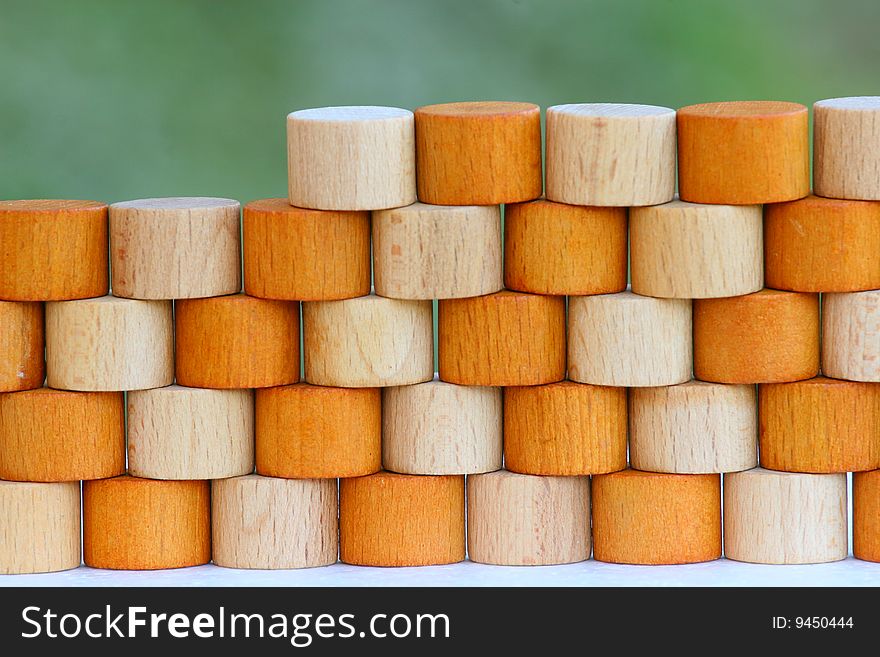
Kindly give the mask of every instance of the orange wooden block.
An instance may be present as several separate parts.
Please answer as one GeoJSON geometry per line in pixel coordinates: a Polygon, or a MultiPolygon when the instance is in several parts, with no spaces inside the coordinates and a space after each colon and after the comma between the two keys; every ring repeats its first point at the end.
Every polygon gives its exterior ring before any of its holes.
{"type": "Polygon", "coordinates": [[[340,559],[345,563],[370,566],[412,566],[454,563],[465,559],[464,477],[453,475],[432,476],[404,475],[381,472],[365,477],[342,479],[340,486],[340,559]]]}
{"type": "Polygon", "coordinates": [[[621,472],[594,476],[592,481],[594,558],[599,561],[635,564],[675,564],[701,562],[720,558],[722,550],[721,498],[721,476],[716,474],[691,475],[652,473],[628,469],[621,472]]]}
{"type": "Polygon", "coordinates": [[[810,188],[808,112],[806,107],[796,103],[772,101],[736,101],[693,105],[679,109],[677,113],[679,179],[680,199],[691,202],[742,205],[788,201],[808,196],[810,188]]]}
{"type": "Polygon", "coordinates": [[[880,469],[868,472],[857,472],[853,476],[853,554],[856,558],[869,561],[880,562],[880,469]]]}
{"type": "Polygon", "coordinates": [[[418,199],[425,203],[444,205],[490,205],[530,200],[541,196],[542,184],[540,108],[535,104],[519,102],[460,102],[421,107],[415,111],[416,158],[418,199]]]}
{"type": "Polygon", "coordinates": [[[699,299],[694,301],[694,370],[696,379],[724,383],[771,383],[801,380],[816,376],[819,366],[819,295],[765,289],[752,294],[729,298],[699,299]]]}
{"type": "Polygon", "coordinates": [[[809,292],[840,292],[870,290],[880,288],[880,202],[841,200],[811,196],[797,201],[767,205],[765,209],[765,275],[766,285],[773,288],[809,292]]]}
{"type": "Polygon", "coordinates": [[[29,303],[0,301],[0,392],[26,390],[40,387],[45,379],[44,336],[43,306],[39,303],[29,303]]]}
{"type": "Polygon", "coordinates": [[[132,570],[149,570],[185,567],[208,563],[211,558],[210,481],[166,481],[143,479],[125,475],[117,478],[83,482],[83,540],[85,565],[97,568],[132,570]]]}
{"type": "Polygon", "coordinates": [[[575,206],[541,199],[535,201],[508,205],[505,209],[505,251],[504,266],[505,286],[510,289],[548,295],[582,295],[620,292],[626,288],[627,270],[627,216],[625,208],[575,206]]]}
{"type": "Polygon", "coordinates": [[[274,198],[254,201],[245,205],[243,213],[244,285],[247,294],[260,298],[298,300],[337,300],[365,295],[370,293],[370,215],[364,211],[325,211],[305,209],[291,206],[286,199],[274,198]]]}
{"type": "Polygon", "coordinates": [[[275,386],[298,382],[300,373],[299,306],[298,302],[266,300],[241,294],[212,298],[175,301],[175,350],[177,383],[181,386],[215,388],[253,388],[275,386]]]}
{"type": "Polygon", "coordinates": [[[440,300],[438,318],[440,380],[465,385],[506,386],[529,385],[555,382],[564,378],[566,362],[565,304],[562,296],[544,296],[507,291],[474,298],[440,300]]]}
{"type": "Polygon", "coordinates": [[[98,297],[107,293],[109,282],[108,249],[108,205],[94,201],[45,200],[0,201],[0,260],[4,264],[0,268],[0,299],[30,301],[65,300],[98,297]]]}
{"type": "Polygon", "coordinates": [[[256,469],[258,474],[286,478],[321,478],[354,477],[375,473],[381,469],[381,392],[379,388],[337,388],[300,383],[293,385],[256,390],[256,469]]]}

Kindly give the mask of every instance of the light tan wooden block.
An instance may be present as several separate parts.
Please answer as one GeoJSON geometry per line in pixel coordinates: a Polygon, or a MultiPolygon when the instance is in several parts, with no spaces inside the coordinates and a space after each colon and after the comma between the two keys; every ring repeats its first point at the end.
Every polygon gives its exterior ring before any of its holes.
{"type": "Polygon", "coordinates": [[[668,108],[646,105],[614,104],[571,104],[549,107],[546,114],[546,195],[549,200],[577,205],[608,206],[633,206],[654,205],[672,200],[675,188],[676,126],[676,111],[668,108]]]}
{"type": "Polygon", "coordinates": [[[691,381],[677,385],[662,387],[632,388],[629,397],[630,456],[632,467],[645,471],[690,474],[731,472],[749,469],[757,466],[757,441],[756,396],[754,386],[713,384],[697,381],[691,381]]]}
{"type": "Polygon", "coordinates": [[[493,471],[502,468],[502,390],[496,387],[460,386],[436,380],[414,385],[387,388],[383,390],[382,411],[382,441],[383,465],[386,470],[402,473],[431,475],[452,474],[468,474],[493,471]]]}
{"type": "Polygon", "coordinates": [[[496,292],[503,287],[502,272],[501,219],[499,206],[442,206],[417,203],[406,207],[374,212],[372,218],[374,278],[376,295],[404,299],[424,299],[472,297],[496,292]]]}
{"type": "Polygon", "coordinates": [[[500,565],[546,565],[572,563],[588,559],[591,551],[590,520],[590,482],[588,477],[564,477],[536,476],[499,471],[469,476],[467,480],[468,555],[473,562],[500,565]]]}
{"type": "Polygon", "coordinates": [[[569,379],[590,384],[632,387],[672,385],[691,379],[692,361],[692,320],[690,300],[651,298],[626,291],[616,294],[570,297],[569,306],[568,359],[569,379]]]}
{"type": "Polygon", "coordinates": [[[431,302],[390,299],[372,295],[337,301],[303,302],[303,313],[305,379],[311,384],[344,387],[374,387],[404,385],[429,381],[433,378],[433,326],[431,302]]]}
{"type": "Polygon", "coordinates": [[[761,206],[702,205],[675,200],[666,204],[632,209],[630,213],[630,238],[632,291],[638,294],[658,297],[689,298],[729,297],[758,291],[763,285],[763,226],[761,206]]]}
{"type": "Polygon", "coordinates": [[[233,568],[264,569],[283,569],[325,566],[336,562],[338,549],[337,484],[336,479],[283,479],[252,475],[214,480],[212,484],[212,520],[213,560],[216,565],[233,568]]]}
{"type": "Polygon", "coordinates": [[[880,96],[865,96],[820,100],[814,104],[814,187],[816,195],[846,199],[880,200],[880,96]]]}
{"type": "Polygon", "coordinates": [[[36,302],[12,302],[0,301],[0,388],[1,392],[33,389],[42,385],[45,377],[44,321],[43,304],[36,302]]]}
{"type": "Polygon", "coordinates": [[[150,390],[133,391],[128,394],[128,470],[135,476],[153,479],[217,479],[252,473],[254,468],[254,404],[252,390],[212,390],[173,385],[150,390]]]}
{"type": "Polygon", "coordinates": [[[106,296],[94,299],[46,303],[47,384],[53,388],[89,391],[120,391],[153,388],[171,384],[174,376],[172,305],[170,301],[141,301],[106,296]]]}
{"type": "Polygon", "coordinates": [[[803,474],[771,471],[760,468],[724,475],[724,532],[725,556],[730,559],[752,563],[775,564],[802,564],[830,562],[846,558],[848,550],[847,542],[846,479],[845,474],[803,474]]]}
{"type": "Polygon", "coordinates": [[[290,113],[287,118],[288,174],[289,200],[292,206],[328,210],[370,210],[406,206],[416,201],[414,116],[409,110],[387,107],[354,106],[306,109],[290,113]]]}
{"type": "Polygon", "coordinates": [[[863,292],[824,294],[822,298],[822,369],[825,374],[832,377],[857,381],[880,382],[880,290],[863,292]]]}

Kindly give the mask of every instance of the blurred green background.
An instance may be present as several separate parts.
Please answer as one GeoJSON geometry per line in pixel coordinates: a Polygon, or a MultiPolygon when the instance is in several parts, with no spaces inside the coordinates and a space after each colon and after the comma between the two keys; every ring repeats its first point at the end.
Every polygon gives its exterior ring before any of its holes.
{"type": "Polygon", "coordinates": [[[212,195],[248,200],[286,194],[284,116],[294,109],[322,105],[377,104],[413,108],[426,103],[472,99],[528,100],[542,105],[592,101],[641,102],[675,107],[699,101],[773,98],[810,103],[818,98],[880,93],[880,3],[813,0],[664,1],[516,0],[154,0],[143,2],[124,0],[0,0],[0,198],[67,197],[112,201],[149,196],[212,195]]]}

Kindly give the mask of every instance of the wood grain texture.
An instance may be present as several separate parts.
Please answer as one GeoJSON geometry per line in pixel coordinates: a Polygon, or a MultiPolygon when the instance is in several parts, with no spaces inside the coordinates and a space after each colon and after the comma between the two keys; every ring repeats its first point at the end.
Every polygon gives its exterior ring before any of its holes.
{"type": "Polygon", "coordinates": [[[289,203],[299,207],[326,210],[370,210],[404,206],[416,201],[414,115],[409,110],[387,107],[354,106],[307,109],[293,112],[287,118],[288,176],[289,203]]]}
{"type": "Polygon", "coordinates": [[[305,380],[312,384],[345,387],[375,387],[412,384],[431,380],[433,376],[433,315],[431,302],[390,299],[372,295],[341,301],[303,302],[305,380]]]}
{"type": "Polygon", "coordinates": [[[88,391],[127,391],[165,386],[172,383],[174,375],[174,339],[171,301],[132,300],[107,296],[94,299],[46,303],[47,385],[52,388],[88,391]]]}
{"type": "Polygon", "coordinates": [[[540,196],[542,191],[540,107],[529,102],[463,102],[424,106],[415,111],[415,127],[418,197],[424,203],[443,205],[493,205],[531,200],[540,196]]]}
{"type": "Polygon", "coordinates": [[[436,379],[422,384],[387,388],[382,391],[382,462],[385,470],[410,474],[436,475],[481,473],[500,469],[502,464],[502,393],[501,388],[453,385],[436,379]]]}
{"type": "Polygon", "coordinates": [[[322,211],[293,207],[284,199],[273,198],[254,201],[245,205],[243,212],[244,285],[246,294],[262,298],[295,300],[330,300],[356,297],[370,293],[370,216],[368,212],[322,211]]]}
{"type": "Polygon", "coordinates": [[[341,479],[340,484],[340,558],[344,563],[369,566],[411,566],[448,564],[465,559],[465,481],[463,476],[416,476],[381,472],[364,477],[341,479]]]}
{"type": "Polygon", "coordinates": [[[722,547],[721,503],[721,477],[713,474],[673,474],[644,472],[630,469],[619,472],[594,476],[592,480],[593,542],[595,560],[607,562],[650,565],[692,563],[713,560],[721,557],[722,547]]]}
{"type": "Polygon", "coordinates": [[[672,200],[675,187],[675,151],[676,143],[675,110],[649,105],[615,104],[600,103],[559,105],[548,108],[546,114],[546,154],[547,198],[552,201],[587,206],[633,206],[654,205],[672,200]]]}
{"type": "Polygon", "coordinates": [[[694,372],[697,379],[722,383],[760,383],[794,381],[812,377],[818,373],[819,359],[819,295],[765,289],[749,295],[719,299],[694,300],[694,372]]]}
{"type": "Polygon", "coordinates": [[[80,482],[46,483],[36,483],[0,481],[0,517],[3,521],[0,525],[0,575],[49,572],[77,568],[81,562],[80,515],[80,482]]]}
{"type": "Polygon", "coordinates": [[[36,302],[12,302],[0,301],[0,392],[34,389],[42,385],[45,377],[44,323],[43,304],[36,302]]]}
{"type": "Polygon", "coordinates": [[[846,199],[880,200],[880,96],[868,97],[851,97],[820,100],[814,104],[814,183],[815,193],[822,196],[846,199]]]}
{"type": "Polygon", "coordinates": [[[468,557],[474,562],[501,565],[549,565],[579,562],[589,558],[591,550],[590,523],[590,482],[588,477],[566,477],[534,476],[503,471],[468,476],[467,483],[468,557]]]}
{"type": "Polygon", "coordinates": [[[626,288],[627,272],[627,214],[624,208],[576,206],[541,199],[505,206],[505,226],[504,279],[506,287],[513,290],[550,295],[581,295],[619,292],[626,288]]]}
{"type": "Polygon", "coordinates": [[[264,569],[283,569],[325,566],[336,562],[338,549],[337,484],[334,479],[284,479],[254,475],[212,481],[212,516],[213,560],[216,565],[233,568],[264,569]]]}
{"type": "Polygon", "coordinates": [[[313,479],[363,476],[381,470],[381,391],[376,388],[347,388],[327,387],[301,383],[293,385],[256,390],[256,473],[277,477],[313,479]]]}
{"type": "Polygon", "coordinates": [[[186,480],[215,479],[248,474],[254,471],[254,403],[252,390],[212,390],[171,385],[163,388],[131,392],[127,395],[128,469],[133,476],[154,479],[186,480]]]}
{"type": "Polygon", "coordinates": [[[691,381],[678,385],[663,387],[633,388],[629,396],[630,455],[632,466],[638,470],[686,474],[720,473],[750,469],[757,465],[757,442],[756,395],[754,386],[713,384],[697,381],[691,381]]]}
{"type": "Polygon", "coordinates": [[[150,570],[185,567],[208,563],[211,558],[210,481],[162,481],[125,476],[83,483],[83,551],[85,564],[95,568],[130,570],[150,570]]]}
{"type": "Polygon", "coordinates": [[[807,108],[797,103],[774,101],[733,101],[691,105],[677,111],[679,192],[682,200],[697,203],[745,205],[788,201],[808,196],[810,189],[809,133],[807,108]]]}
{"type": "Polygon", "coordinates": [[[821,563],[844,559],[847,555],[846,478],[845,474],[804,474],[770,471],[759,467],[748,471],[724,475],[724,537],[725,556],[729,559],[751,563],[774,564],[798,564],[821,563]]]}
{"type": "Polygon", "coordinates": [[[853,474],[853,554],[856,558],[869,561],[880,562],[880,469],[868,472],[858,472],[853,474]]]}
{"type": "Polygon", "coordinates": [[[825,294],[822,299],[822,368],[824,373],[832,377],[860,381],[880,382],[880,290],[853,293],[825,294]]]}
{"type": "Polygon", "coordinates": [[[372,217],[373,255],[375,288],[377,295],[393,298],[410,299],[456,298],[477,296],[496,292],[503,288],[500,206],[442,206],[416,203],[402,208],[373,212],[372,217]]]}
{"type": "Polygon", "coordinates": [[[0,259],[4,265],[0,269],[0,299],[30,301],[65,300],[97,297],[107,294],[109,282],[108,257],[108,213],[106,204],[94,201],[60,200],[13,200],[0,202],[0,259]]]}
{"type": "Polygon", "coordinates": [[[175,303],[175,358],[177,384],[189,387],[222,388],[258,388],[294,383],[299,380],[300,366],[299,303],[294,301],[266,300],[239,294],[229,296],[200,299],[180,300],[175,303]]]}
{"type": "Polygon", "coordinates": [[[759,385],[760,444],[761,466],[768,469],[792,472],[827,473],[860,471],[880,468],[880,386],[870,383],[843,381],[820,376],[808,380],[788,383],[759,385]]]}
{"type": "Polygon", "coordinates": [[[704,205],[675,200],[662,205],[631,209],[630,214],[630,234],[632,291],[638,294],[671,298],[706,298],[735,296],[755,292],[763,287],[763,226],[761,206],[704,205]]]}
{"type": "Polygon", "coordinates": [[[439,301],[438,320],[439,369],[440,380],[463,385],[502,386],[543,384],[562,380],[565,375],[565,302],[562,296],[543,296],[504,290],[494,294],[466,299],[443,300],[439,301]]]}
{"type": "Polygon", "coordinates": [[[689,300],[651,298],[627,291],[614,294],[570,297],[569,301],[568,358],[569,378],[575,381],[600,385],[640,387],[678,384],[690,380],[692,367],[691,304],[689,300]]]}
{"type": "Polygon", "coordinates": [[[624,469],[627,464],[627,393],[625,388],[588,385],[567,381],[545,385],[504,388],[504,453],[506,469],[518,473],[538,475],[585,475],[606,473],[624,469]]]}

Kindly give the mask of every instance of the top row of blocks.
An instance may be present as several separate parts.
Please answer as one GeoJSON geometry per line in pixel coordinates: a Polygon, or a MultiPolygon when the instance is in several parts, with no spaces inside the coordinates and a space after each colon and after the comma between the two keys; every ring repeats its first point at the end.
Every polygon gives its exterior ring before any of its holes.
{"type": "MultiPolygon", "coordinates": [[[[677,110],[649,105],[609,104],[573,104],[550,107],[546,113],[546,196],[548,200],[575,205],[623,207],[657,205],[674,199],[677,149],[680,199],[694,203],[746,205],[792,201],[809,195],[810,186],[808,109],[797,103],[769,101],[739,101],[694,105],[677,110]]],[[[526,102],[464,102],[425,106],[414,111],[384,107],[341,107],[301,110],[287,115],[289,201],[293,206],[321,210],[379,210],[410,205],[417,200],[434,205],[489,205],[530,201],[542,195],[542,172],[540,107],[526,102]]],[[[880,200],[880,97],[853,97],[818,101],[814,106],[814,185],[816,195],[855,200],[880,200]]]]}

